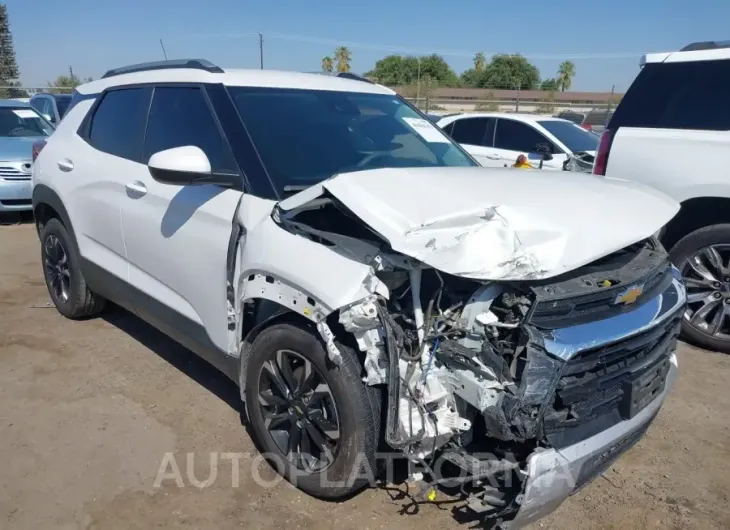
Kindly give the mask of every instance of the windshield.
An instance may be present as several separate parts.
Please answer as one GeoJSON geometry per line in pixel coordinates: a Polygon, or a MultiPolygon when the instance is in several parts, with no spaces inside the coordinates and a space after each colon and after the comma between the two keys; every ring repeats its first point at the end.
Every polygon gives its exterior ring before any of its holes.
{"type": "Polygon", "coordinates": [[[552,134],[566,146],[573,153],[585,151],[595,151],[598,145],[599,137],[587,131],[579,126],[567,121],[549,120],[538,121],[539,124],[552,134]]]}
{"type": "Polygon", "coordinates": [[[62,118],[65,114],[71,101],[72,97],[71,95],[57,95],[53,97],[55,98],[59,116],[62,118]]]}
{"type": "Polygon", "coordinates": [[[339,173],[380,168],[452,166],[477,166],[475,162],[434,124],[420,116],[412,107],[396,96],[379,94],[292,89],[249,87],[228,87],[262,161],[280,194],[295,187],[309,186],[339,173]]]}
{"type": "Polygon", "coordinates": [[[42,137],[49,136],[53,131],[52,126],[46,121],[34,110],[30,108],[22,108],[0,107],[0,137],[42,137]]]}

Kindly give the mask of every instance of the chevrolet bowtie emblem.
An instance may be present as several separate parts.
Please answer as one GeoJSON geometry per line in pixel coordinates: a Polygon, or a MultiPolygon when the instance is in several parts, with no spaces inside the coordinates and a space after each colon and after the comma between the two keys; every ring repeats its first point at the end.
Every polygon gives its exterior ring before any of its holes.
{"type": "Polygon", "coordinates": [[[636,285],[631,287],[630,287],[616,297],[614,304],[628,305],[632,304],[642,295],[644,286],[642,285],[636,285]]]}

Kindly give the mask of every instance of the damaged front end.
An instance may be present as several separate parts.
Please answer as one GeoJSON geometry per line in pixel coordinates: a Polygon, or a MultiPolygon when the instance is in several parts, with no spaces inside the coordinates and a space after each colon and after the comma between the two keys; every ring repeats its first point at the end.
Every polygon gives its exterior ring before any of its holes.
{"type": "MultiPolygon", "coordinates": [[[[676,369],[675,348],[686,295],[679,276],[654,238],[646,239],[573,270],[547,279],[489,280],[444,272],[398,252],[379,233],[359,222],[348,207],[326,192],[301,207],[274,213],[279,226],[371,267],[370,295],[337,310],[338,322],[352,336],[363,354],[363,381],[369,385],[385,385],[387,394],[386,442],[414,462],[423,463],[433,484],[456,480],[471,509],[489,518],[520,526],[552,511],[569,495],[603,471],[644,433],[672,384],[676,369]],[[438,454],[458,472],[447,477],[428,464],[438,454]]],[[[333,333],[326,324],[319,328],[334,361],[337,355],[333,333]]]]}

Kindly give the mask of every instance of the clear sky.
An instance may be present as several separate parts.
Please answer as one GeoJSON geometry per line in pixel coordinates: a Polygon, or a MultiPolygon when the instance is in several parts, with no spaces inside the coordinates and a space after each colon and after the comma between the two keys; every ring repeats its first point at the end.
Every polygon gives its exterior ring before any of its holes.
{"type": "Polygon", "coordinates": [[[369,71],[377,59],[390,53],[441,53],[458,73],[469,67],[474,53],[524,53],[540,70],[542,77],[553,77],[561,60],[570,59],[577,65],[573,90],[626,90],[637,73],[641,53],[676,50],[693,41],[730,39],[730,0],[615,0],[600,2],[585,0],[523,0],[516,2],[485,0],[399,0],[332,1],[264,0],[6,0],[23,85],[40,87],[72,67],[77,75],[97,77],[109,68],[163,58],[159,38],[164,41],[169,58],[206,58],[224,67],[259,67],[258,31],[264,35],[264,64],[266,68],[306,71],[319,70],[322,56],[330,55],[339,43],[351,48],[353,72],[369,71]]]}

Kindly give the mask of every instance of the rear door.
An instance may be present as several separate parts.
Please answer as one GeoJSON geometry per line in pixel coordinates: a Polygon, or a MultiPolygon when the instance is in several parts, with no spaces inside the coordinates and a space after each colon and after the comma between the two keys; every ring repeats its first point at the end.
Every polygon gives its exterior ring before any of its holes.
{"type": "Polygon", "coordinates": [[[726,195],[730,157],[730,60],[647,63],[622,100],[609,124],[607,133],[613,136],[605,175],[641,182],[661,190],[681,202],[692,197],[726,195]],[[694,177],[700,170],[701,178],[694,177]]]}
{"type": "Polygon", "coordinates": [[[203,150],[209,159],[214,173],[240,176],[239,170],[210,103],[205,87],[198,85],[155,86],[151,102],[141,163],[138,170],[127,176],[126,193],[122,214],[127,253],[130,266],[130,281],[137,311],[142,317],[205,357],[207,351],[228,351],[228,319],[226,262],[236,209],[242,194],[243,182],[235,189],[212,185],[177,186],[159,183],[152,178],[146,165],[152,154],[175,147],[196,146],[203,150]]]}
{"type": "Polygon", "coordinates": [[[504,167],[504,160],[497,154],[493,148],[495,118],[487,117],[467,117],[457,119],[450,124],[445,126],[444,130],[480,163],[483,167],[504,167]]]}
{"type": "Polygon", "coordinates": [[[87,108],[92,102],[88,101],[81,104],[71,120],[60,125],[79,131],[60,134],[52,138],[43,151],[44,165],[49,165],[48,172],[53,176],[52,185],[60,190],[73,224],[81,256],[88,264],[88,274],[106,278],[101,286],[94,285],[94,289],[122,304],[128,301],[129,295],[126,285],[128,278],[128,266],[121,224],[121,209],[126,199],[125,184],[143,167],[140,162],[142,153],[145,123],[151,92],[150,88],[123,88],[108,91],[101,96],[97,104],[86,113],[87,108]],[[120,289],[111,293],[104,290],[113,287],[120,289]],[[86,114],[83,124],[78,122],[86,114]]]}

